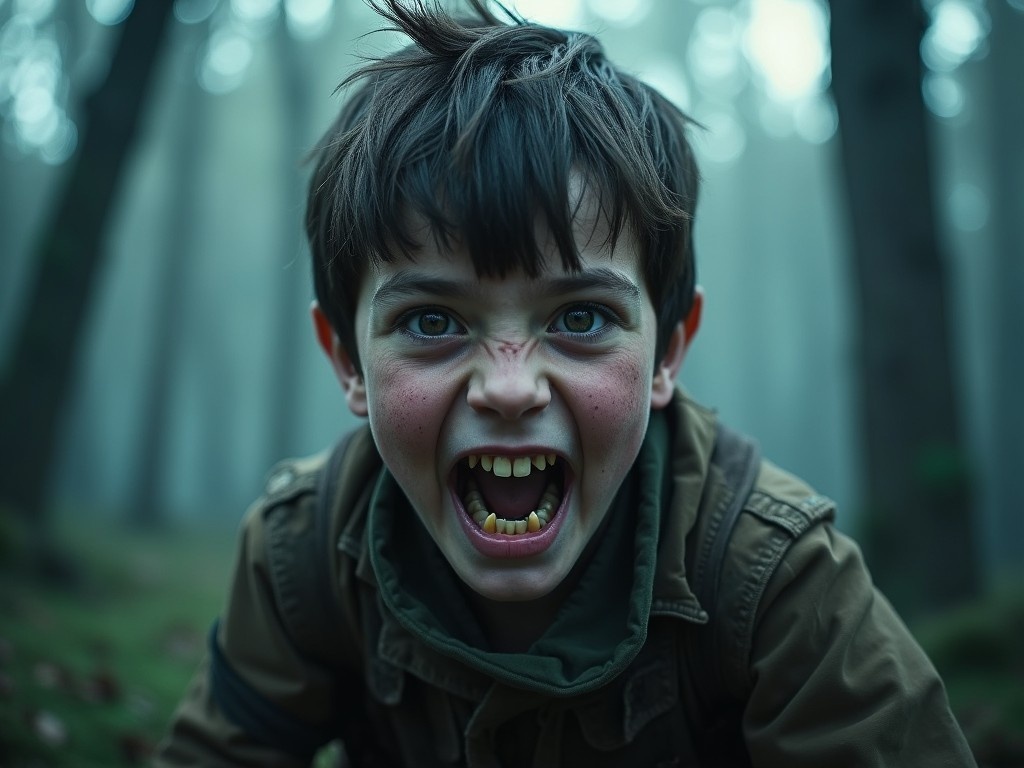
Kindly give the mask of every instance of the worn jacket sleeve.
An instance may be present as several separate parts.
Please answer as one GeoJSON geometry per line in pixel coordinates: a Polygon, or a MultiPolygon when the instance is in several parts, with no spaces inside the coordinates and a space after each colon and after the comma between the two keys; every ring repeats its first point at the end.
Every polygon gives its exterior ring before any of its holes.
{"type": "MultiPolygon", "coordinates": [[[[210,635],[207,655],[174,716],[168,734],[157,750],[153,766],[269,766],[287,768],[308,764],[317,747],[331,738],[331,725],[335,716],[335,680],[327,670],[304,658],[289,637],[270,576],[266,542],[266,507],[258,504],[247,513],[241,534],[239,551],[226,606],[210,635]]],[[[290,510],[289,528],[294,531],[310,524],[310,505],[299,505],[290,510]]]]}
{"type": "Polygon", "coordinates": [[[819,524],[794,542],[767,585],[750,643],[749,696],[744,716],[744,733],[753,764],[767,768],[876,767],[960,768],[976,764],[949,707],[944,688],[937,672],[885,598],[873,586],[856,545],[827,524],[819,524]]]}

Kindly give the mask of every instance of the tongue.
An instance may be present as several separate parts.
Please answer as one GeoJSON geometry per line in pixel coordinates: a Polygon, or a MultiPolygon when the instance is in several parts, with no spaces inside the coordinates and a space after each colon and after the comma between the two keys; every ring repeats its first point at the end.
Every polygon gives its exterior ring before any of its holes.
{"type": "Polygon", "coordinates": [[[546,484],[545,473],[534,470],[528,477],[498,477],[489,472],[475,471],[474,475],[488,510],[504,520],[526,518],[537,506],[546,484]]]}

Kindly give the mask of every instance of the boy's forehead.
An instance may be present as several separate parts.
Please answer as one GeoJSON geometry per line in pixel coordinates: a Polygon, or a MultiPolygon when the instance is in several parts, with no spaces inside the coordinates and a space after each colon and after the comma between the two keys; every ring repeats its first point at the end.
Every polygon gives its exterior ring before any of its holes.
{"type": "MultiPolygon", "coordinates": [[[[568,196],[568,209],[573,240],[582,260],[604,257],[616,260],[639,260],[641,255],[634,237],[627,226],[613,239],[613,229],[606,202],[581,173],[574,172],[570,177],[568,196]]],[[[406,241],[402,247],[395,237],[388,244],[387,262],[403,263],[407,266],[425,261],[446,261],[452,266],[472,266],[477,273],[497,274],[499,270],[491,270],[486,247],[482,253],[471,253],[462,232],[456,227],[440,232],[428,216],[420,211],[406,207],[402,212],[401,219],[406,241]]],[[[538,246],[537,272],[544,273],[564,271],[563,262],[552,227],[538,206],[532,222],[534,241],[538,246]]],[[[449,215],[449,221],[457,221],[459,217],[449,215]]],[[[494,211],[493,216],[501,216],[502,211],[494,211]]]]}

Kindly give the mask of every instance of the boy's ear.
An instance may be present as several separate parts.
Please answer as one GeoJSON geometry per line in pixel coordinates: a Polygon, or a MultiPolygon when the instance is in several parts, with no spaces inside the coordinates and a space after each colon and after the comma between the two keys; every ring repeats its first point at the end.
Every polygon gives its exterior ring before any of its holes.
{"type": "Polygon", "coordinates": [[[681,367],[686,352],[699,328],[703,304],[703,289],[697,285],[694,293],[693,302],[689,312],[674,328],[668,342],[665,354],[656,371],[652,383],[651,409],[660,409],[666,407],[672,399],[675,389],[675,379],[681,367]]]}
{"type": "Polygon", "coordinates": [[[354,415],[364,417],[368,415],[368,408],[365,385],[362,377],[348,352],[344,347],[318,303],[314,301],[311,305],[310,311],[318,343],[330,361],[336,376],[345,394],[348,406],[354,415]]]}

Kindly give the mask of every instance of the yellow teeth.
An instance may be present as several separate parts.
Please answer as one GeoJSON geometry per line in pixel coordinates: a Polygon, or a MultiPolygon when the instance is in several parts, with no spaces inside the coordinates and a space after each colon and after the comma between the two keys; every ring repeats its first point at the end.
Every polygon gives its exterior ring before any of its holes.
{"type": "Polygon", "coordinates": [[[531,456],[518,456],[514,457],[497,455],[475,454],[467,456],[467,463],[470,470],[479,464],[484,471],[491,472],[500,477],[525,477],[531,474],[532,469],[543,470],[555,464],[557,455],[551,454],[538,454],[531,456]]]}
{"type": "Polygon", "coordinates": [[[497,518],[495,513],[489,512],[475,482],[469,479],[464,497],[465,508],[475,522],[487,534],[502,534],[511,536],[537,532],[547,525],[559,502],[559,491],[555,484],[549,482],[539,502],[536,510],[530,512],[526,519],[508,520],[497,518]]]}

